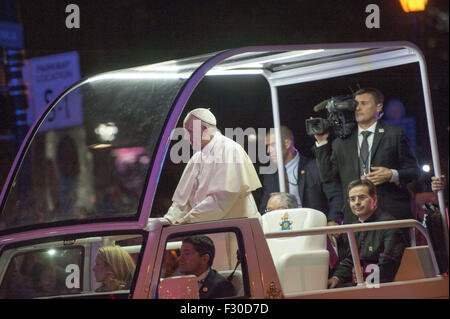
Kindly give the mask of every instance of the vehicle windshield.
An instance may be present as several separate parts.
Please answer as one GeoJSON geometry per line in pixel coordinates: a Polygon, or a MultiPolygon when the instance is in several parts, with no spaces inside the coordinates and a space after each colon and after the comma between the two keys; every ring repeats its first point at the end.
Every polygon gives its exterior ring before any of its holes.
{"type": "Polygon", "coordinates": [[[66,221],[76,222],[89,220],[138,219],[140,200],[144,193],[148,171],[151,166],[166,120],[180,90],[192,74],[192,72],[213,54],[194,58],[111,72],[90,78],[76,86],[61,96],[46,115],[33,137],[25,153],[12,183],[6,195],[0,218],[0,231],[66,221]]]}

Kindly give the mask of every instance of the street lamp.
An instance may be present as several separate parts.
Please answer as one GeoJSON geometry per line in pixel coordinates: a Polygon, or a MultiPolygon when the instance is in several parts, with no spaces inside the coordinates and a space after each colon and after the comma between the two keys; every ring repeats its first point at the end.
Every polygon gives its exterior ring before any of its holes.
{"type": "Polygon", "coordinates": [[[412,31],[412,39],[414,43],[421,47],[421,38],[422,38],[421,34],[423,27],[423,22],[422,11],[424,11],[429,0],[399,0],[402,7],[403,11],[411,15],[412,31]]]}
{"type": "Polygon", "coordinates": [[[404,11],[407,13],[412,12],[424,11],[426,6],[428,2],[428,0],[399,0],[403,10],[404,11]]]}

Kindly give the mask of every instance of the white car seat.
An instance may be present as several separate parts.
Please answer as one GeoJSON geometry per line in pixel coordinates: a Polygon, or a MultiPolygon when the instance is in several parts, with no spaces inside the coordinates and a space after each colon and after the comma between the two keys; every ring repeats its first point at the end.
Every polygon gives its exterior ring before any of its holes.
{"type": "MultiPolygon", "coordinates": [[[[305,236],[298,236],[282,238],[268,238],[267,242],[274,261],[281,284],[285,295],[291,293],[323,289],[327,288],[328,273],[329,267],[329,253],[326,246],[326,234],[321,235],[305,236]]],[[[263,230],[265,234],[283,231],[296,231],[310,228],[327,226],[327,217],[320,211],[308,208],[296,208],[294,209],[286,209],[268,212],[262,216],[263,224],[263,230]]]]}

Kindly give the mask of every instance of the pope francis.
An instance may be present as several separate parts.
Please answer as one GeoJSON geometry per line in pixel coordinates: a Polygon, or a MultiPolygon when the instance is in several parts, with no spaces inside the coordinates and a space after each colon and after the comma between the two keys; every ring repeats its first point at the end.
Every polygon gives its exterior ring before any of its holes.
{"type": "Polygon", "coordinates": [[[188,113],[184,120],[183,125],[189,136],[189,140],[195,152],[185,168],[172,198],[173,203],[164,217],[174,224],[180,224],[239,217],[254,217],[261,218],[251,192],[261,187],[257,173],[248,155],[242,147],[231,139],[222,135],[216,128],[216,119],[209,109],[197,108],[188,113]]]}

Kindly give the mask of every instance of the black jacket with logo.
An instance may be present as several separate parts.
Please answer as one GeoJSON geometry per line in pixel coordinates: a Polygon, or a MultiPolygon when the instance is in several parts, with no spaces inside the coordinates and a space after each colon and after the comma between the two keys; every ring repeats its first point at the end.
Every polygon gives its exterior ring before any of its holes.
{"type": "Polygon", "coordinates": [[[200,299],[204,299],[221,298],[235,296],[236,293],[233,284],[214,270],[215,269],[210,269],[210,270],[202,285],[199,290],[199,295],[200,299]]]}

